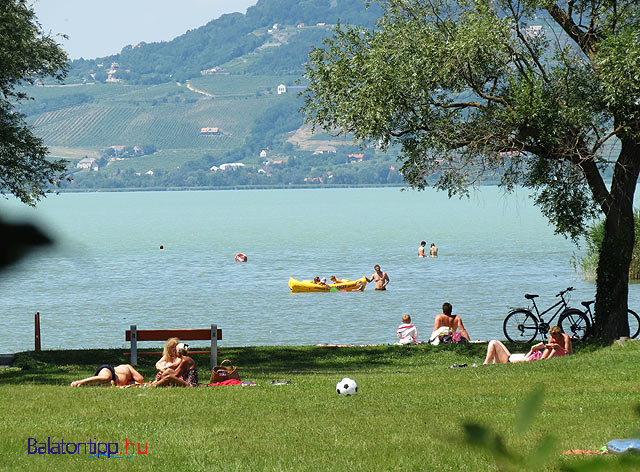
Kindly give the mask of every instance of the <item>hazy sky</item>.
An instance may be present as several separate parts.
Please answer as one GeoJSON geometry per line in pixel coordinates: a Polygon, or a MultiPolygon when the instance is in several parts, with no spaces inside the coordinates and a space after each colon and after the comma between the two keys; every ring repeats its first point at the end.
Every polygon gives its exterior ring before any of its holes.
{"type": "Polygon", "coordinates": [[[32,0],[38,19],[46,32],[66,34],[70,39],[59,41],[72,59],[83,57],[88,59],[119,53],[124,46],[141,42],[168,41],[184,33],[188,30],[197,28],[226,13],[238,12],[245,13],[248,6],[256,5],[257,0],[32,0]]]}

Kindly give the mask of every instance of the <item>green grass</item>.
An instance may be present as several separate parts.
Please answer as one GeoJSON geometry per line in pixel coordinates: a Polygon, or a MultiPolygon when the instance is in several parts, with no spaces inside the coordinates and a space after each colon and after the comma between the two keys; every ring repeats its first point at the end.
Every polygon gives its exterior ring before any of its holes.
{"type": "MultiPolygon", "coordinates": [[[[452,363],[482,363],[486,345],[341,348],[317,347],[250,347],[221,349],[220,358],[232,358],[243,379],[257,381],[257,387],[222,387],[187,389],[68,387],[70,381],[90,375],[100,363],[124,363],[123,350],[55,351],[19,354],[15,367],[0,370],[0,394],[4,401],[0,414],[3,433],[0,437],[0,469],[11,470],[166,470],[409,470],[498,470],[490,454],[462,443],[464,422],[478,422],[500,433],[510,449],[527,455],[547,432],[556,436],[545,471],[592,463],[592,458],[563,456],[567,449],[600,449],[608,440],[638,434],[635,407],[639,402],[638,366],[640,342],[599,349],[581,349],[573,357],[528,363],[448,369],[452,363]],[[127,459],[88,458],[84,455],[37,456],[26,454],[28,437],[43,440],[85,442],[94,438],[102,442],[118,442],[123,449],[125,439],[148,446],[148,454],[127,459]],[[517,433],[514,427],[516,414],[526,395],[540,385],[545,386],[545,397],[527,433],[517,433]],[[335,383],[346,375],[358,381],[359,395],[340,398],[335,392],[335,383]],[[269,386],[271,380],[291,380],[289,385],[269,386]]],[[[638,461],[625,465],[612,455],[597,459],[611,470],[637,470],[638,461]]],[[[141,357],[140,372],[149,378],[153,375],[155,358],[141,357]]],[[[208,356],[196,356],[202,384],[208,377],[208,356]]]]}

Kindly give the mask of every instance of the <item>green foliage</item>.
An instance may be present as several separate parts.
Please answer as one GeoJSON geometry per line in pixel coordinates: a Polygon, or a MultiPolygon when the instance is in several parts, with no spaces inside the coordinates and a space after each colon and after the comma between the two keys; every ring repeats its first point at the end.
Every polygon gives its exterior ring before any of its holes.
{"type": "Polygon", "coordinates": [[[249,135],[245,141],[245,145],[248,150],[255,153],[259,153],[261,149],[271,149],[282,146],[282,142],[276,144],[276,138],[282,140],[283,136],[287,136],[289,132],[295,131],[303,124],[304,116],[298,112],[301,105],[295,96],[287,96],[267,109],[255,118],[249,135]]]}
{"type": "MultiPolygon", "coordinates": [[[[603,77],[597,67],[598,60],[607,63],[612,77],[621,66],[627,76],[637,77],[638,64],[617,53],[605,59],[606,51],[598,48],[598,58],[582,50],[582,45],[564,32],[560,14],[543,2],[528,1],[526,9],[518,2],[506,0],[495,3],[435,0],[427,2],[383,2],[384,14],[374,32],[358,26],[339,26],[323,48],[314,48],[306,74],[311,84],[305,93],[307,121],[318,127],[353,133],[359,140],[401,145],[404,177],[411,185],[420,189],[429,184],[453,194],[463,194],[487,172],[497,172],[508,191],[518,184],[534,190],[535,201],[560,232],[577,239],[587,221],[605,204],[604,187],[595,166],[608,158],[600,152],[616,116],[632,126],[634,113],[615,109],[609,95],[637,96],[640,89],[633,80],[627,80],[628,88],[607,92],[605,81],[615,88],[615,79],[603,77]],[[528,28],[533,25],[546,28],[540,32],[528,28]]],[[[592,12],[597,39],[614,44],[610,49],[640,51],[633,39],[633,2],[625,2],[625,14],[603,9],[597,2],[584,1],[573,11],[592,12]],[[616,29],[607,22],[619,16],[616,29]]],[[[579,20],[568,14],[567,21],[579,20]]]]}
{"type": "MultiPolygon", "coordinates": [[[[305,1],[291,0],[260,0],[257,4],[248,8],[245,15],[238,13],[224,15],[199,28],[190,31],[170,41],[155,43],[143,43],[125,46],[120,53],[94,60],[81,59],[73,61],[69,79],[76,81],[92,80],[91,74],[95,75],[95,81],[104,82],[108,76],[105,70],[113,61],[119,65],[114,77],[136,84],[149,85],[172,81],[183,81],[200,76],[200,71],[222,65],[255,51],[270,40],[271,36],[265,32],[275,24],[294,26],[302,22],[309,26],[321,22],[334,25],[340,18],[343,22],[355,22],[371,26],[380,15],[380,8],[376,6],[368,10],[363,0],[309,0],[305,1]]],[[[250,73],[261,74],[300,72],[312,39],[325,36],[326,32],[310,31],[296,31],[290,42],[270,50],[251,66],[250,73]]]]}
{"type": "MultiPolygon", "coordinates": [[[[605,220],[600,220],[591,225],[585,236],[586,248],[584,256],[579,259],[578,264],[583,272],[586,279],[596,279],[596,271],[600,257],[600,252],[604,240],[605,224],[605,220]]],[[[637,236],[634,241],[632,260],[629,269],[629,276],[630,280],[640,280],[640,210],[634,210],[634,231],[637,236]]]]}
{"type": "Polygon", "coordinates": [[[58,184],[65,176],[65,162],[47,160],[47,149],[40,138],[36,137],[24,120],[24,115],[16,111],[16,104],[26,100],[28,96],[19,88],[23,84],[33,84],[41,78],[50,77],[60,80],[65,76],[67,68],[67,55],[50,35],[44,33],[34,14],[32,8],[26,0],[10,0],[0,3],[0,194],[11,193],[26,204],[34,205],[44,194],[50,184],[58,184]]]}

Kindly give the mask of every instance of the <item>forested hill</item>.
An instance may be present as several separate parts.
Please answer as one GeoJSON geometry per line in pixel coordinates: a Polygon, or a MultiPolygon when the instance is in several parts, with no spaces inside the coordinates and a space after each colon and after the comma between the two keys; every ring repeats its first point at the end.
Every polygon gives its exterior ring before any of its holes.
{"type": "MultiPolygon", "coordinates": [[[[252,52],[261,47],[267,47],[274,37],[265,31],[277,25],[298,25],[313,26],[339,23],[355,23],[372,27],[382,11],[376,3],[367,9],[365,0],[259,0],[256,5],[248,8],[246,14],[227,14],[168,42],[146,43],[124,46],[119,54],[90,60],[82,59],[73,61],[68,83],[90,80],[104,81],[110,78],[136,84],[156,84],[171,81],[181,82],[200,75],[201,71],[214,68],[252,52]],[[107,71],[112,63],[118,64],[117,70],[107,71]]],[[[289,34],[282,38],[282,47],[275,48],[243,72],[254,74],[283,73],[300,74],[311,44],[318,44],[327,33],[324,28],[301,28],[294,34],[289,34]]]]}

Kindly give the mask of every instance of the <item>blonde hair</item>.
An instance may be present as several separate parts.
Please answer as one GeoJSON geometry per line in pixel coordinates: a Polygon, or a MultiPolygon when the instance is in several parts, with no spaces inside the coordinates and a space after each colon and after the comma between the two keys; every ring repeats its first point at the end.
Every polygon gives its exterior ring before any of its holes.
{"type": "Polygon", "coordinates": [[[163,354],[162,358],[166,360],[172,357],[171,354],[171,350],[175,348],[180,342],[179,338],[175,337],[168,339],[163,349],[163,354]]]}
{"type": "Polygon", "coordinates": [[[562,330],[561,327],[557,326],[554,326],[549,329],[549,335],[552,336],[562,334],[562,330]]]}
{"type": "Polygon", "coordinates": [[[402,319],[403,323],[410,323],[411,321],[411,316],[408,314],[404,314],[403,316],[402,314],[402,319]]]}

